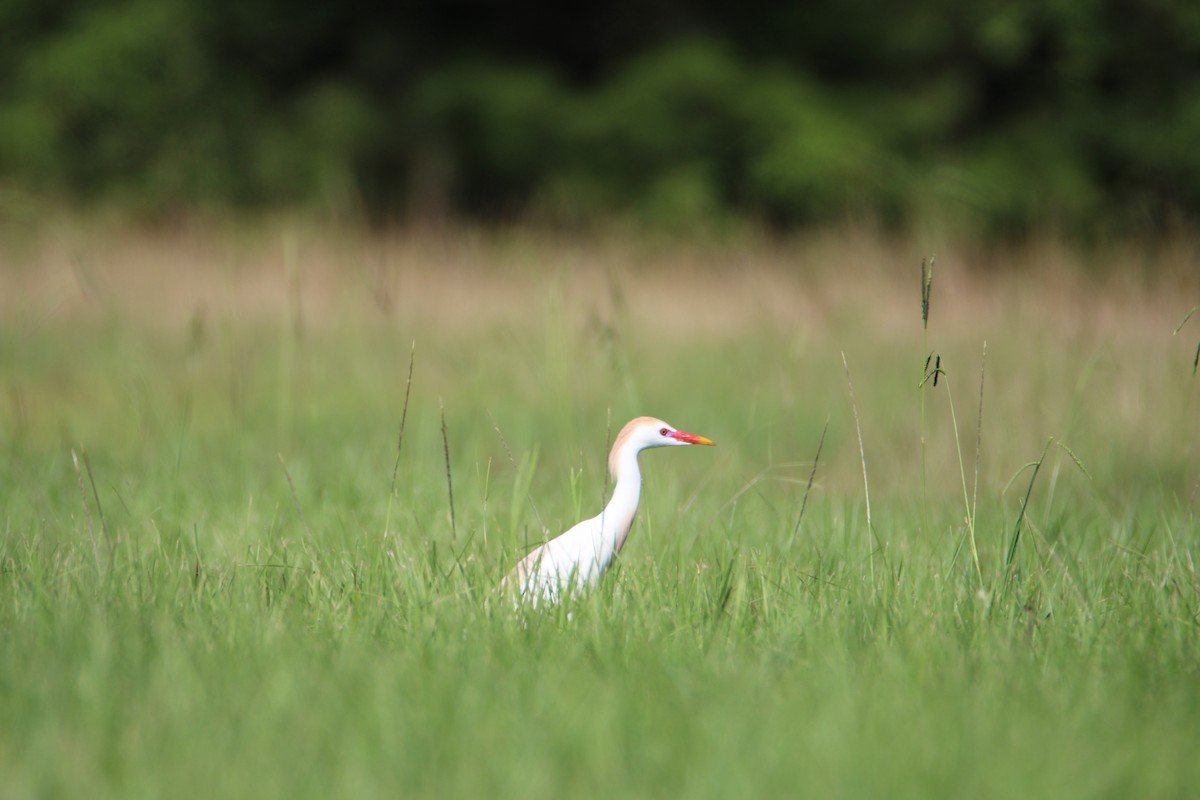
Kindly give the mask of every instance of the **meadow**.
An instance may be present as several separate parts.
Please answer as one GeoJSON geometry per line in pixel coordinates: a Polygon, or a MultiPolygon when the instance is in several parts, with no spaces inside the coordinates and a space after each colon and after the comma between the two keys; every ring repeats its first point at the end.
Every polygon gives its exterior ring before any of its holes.
{"type": "Polygon", "coordinates": [[[1194,797],[1200,784],[1200,432],[1195,370],[1200,314],[1176,328],[1200,298],[1191,245],[1087,253],[1044,242],[1000,253],[957,244],[940,250],[857,231],[794,238],[681,243],[512,231],[443,230],[368,232],[282,220],[247,227],[196,223],[145,231],[70,221],[6,241],[0,263],[0,793],[5,797],[1162,797],[1194,797]],[[644,413],[714,439],[718,446],[643,453],[644,498],[628,545],[599,589],[556,610],[517,613],[492,592],[522,553],[602,507],[607,443],[625,420],[644,413]],[[921,260],[936,254],[927,328],[922,317],[921,260]]]}

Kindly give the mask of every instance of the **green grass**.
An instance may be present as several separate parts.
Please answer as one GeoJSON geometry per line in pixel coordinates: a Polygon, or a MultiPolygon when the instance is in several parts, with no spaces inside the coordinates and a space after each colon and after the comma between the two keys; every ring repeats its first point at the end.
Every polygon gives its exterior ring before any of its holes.
{"type": "MultiPolygon", "coordinates": [[[[974,284],[935,294],[928,336],[946,371],[936,389],[913,379],[925,357],[917,292],[892,298],[886,274],[806,267],[794,283],[761,252],[762,268],[716,271],[651,252],[612,267],[599,293],[580,288],[597,265],[569,245],[499,240],[446,245],[442,258],[364,279],[359,248],[334,265],[332,284],[293,295],[295,274],[266,267],[282,303],[256,314],[229,305],[160,308],[164,298],[126,293],[118,256],[105,269],[110,293],[63,312],[49,305],[10,306],[0,326],[2,536],[0,540],[0,792],[6,797],[418,796],[817,797],[1189,797],[1200,783],[1200,535],[1195,512],[1197,413],[1189,342],[1170,336],[1182,313],[1158,296],[1093,286],[1086,295],[1048,290],[1034,278],[974,284]],[[644,454],[644,501],[626,552],[598,590],[563,609],[524,616],[488,599],[497,581],[527,548],[600,508],[608,409],[616,426],[643,412],[717,439],[718,447],[644,454]],[[973,476],[980,344],[989,341],[973,559],[962,485],[973,476]],[[871,491],[873,532],[867,528],[859,449],[841,353],[852,371],[871,491]],[[389,497],[412,341],[416,364],[393,497],[389,497]],[[789,545],[825,419],[830,426],[800,530],[789,545]],[[453,472],[456,534],[451,533],[441,428],[443,403],[453,472]],[[497,271],[521,290],[512,299],[468,290],[497,271]],[[447,285],[467,308],[421,311],[447,285]],[[397,306],[377,303],[378,281],[393,282],[397,306]],[[692,303],[689,311],[654,314],[655,301],[692,303]],[[962,464],[956,450],[947,390],[954,392],[962,464]],[[1030,466],[1052,435],[1052,443],[1034,480],[1030,466]],[[661,286],[692,284],[683,301],[661,286]]],[[[211,281],[241,288],[238,269],[215,264],[211,281]]],[[[954,273],[953,258],[938,257],[939,281],[954,273]]]]}

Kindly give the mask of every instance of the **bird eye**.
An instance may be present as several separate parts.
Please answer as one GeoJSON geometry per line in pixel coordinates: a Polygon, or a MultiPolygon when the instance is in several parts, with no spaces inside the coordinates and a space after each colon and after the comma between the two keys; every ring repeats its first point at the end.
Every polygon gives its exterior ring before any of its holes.
{"type": "Polygon", "coordinates": [[[668,435],[668,429],[664,427],[664,428],[660,429],[660,435],[664,437],[668,435]]]}

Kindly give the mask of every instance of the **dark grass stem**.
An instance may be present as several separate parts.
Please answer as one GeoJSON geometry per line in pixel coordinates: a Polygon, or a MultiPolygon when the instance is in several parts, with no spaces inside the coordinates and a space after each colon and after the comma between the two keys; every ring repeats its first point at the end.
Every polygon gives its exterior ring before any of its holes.
{"type": "Polygon", "coordinates": [[[933,272],[935,260],[935,256],[931,256],[927,259],[923,258],[921,265],[921,285],[922,307],[922,318],[924,327],[927,329],[928,325],[929,311],[933,279],[933,272]]]}
{"type": "Polygon", "coordinates": [[[456,525],[453,496],[452,473],[450,455],[448,441],[448,431],[445,417],[444,404],[439,398],[439,403],[441,411],[441,429],[443,438],[448,494],[452,539],[456,539],[456,525]]]}
{"type": "MultiPolygon", "coordinates": [[[[1184,326],[1197,311],[1200,311],[1200,305],[1191,308],[1174,330],[1172,335],[1178,335],[1184,326]]],[[[1193,378],[1197,373],[1197,369],[1200,368],[1200,342],[1198,342],[1196,352],[1193,360],[1192,371],[1193,378]]]]}
{"type": "Polygon", "coordinates": [[[88,479],[89,484],[100,522],[101,538],[107,542],[109,535],[106,517],[99,497],[89,459],[86,450],[82,452],[83,467],[88,479]]]}
{"type": "Polygon", "coordinates": [[[1052,443],[1054,442],[1054,437],[1050,437],[1037,460],[1024,465],[1017,473],[1029,467],[1033,468],[1029,483],[1021,503],[1018,516],[1015,523],[1010,544],[1006,554],[1005,563],[1006,572],[1010,570],[1019,541],[1023,522],[1027,513],[1029,499],[1041,467],[1052,443]]]}
{"type": "Polygon", "coordinates": [[[402,414],[397,439],[396,451],[389,489],[388,504],[385,516],[384,537],[390,529],[390,521],[395,494],[398,471],[400,462],[413,376],[415,357],[415,340],[413,340],[410,352],[410,356],[402,414]]]}
{"type": "Polygon", "coordinates": [[[407,376],[405,393],[401,419],[398,433],[395,459],[391,476],[390,491],[394,494],[397,475],[400,461],[410,397],[415,359],[415,339],[410,350],[410,359],[407,376]]]}
{"type": "Polygon", "coordinates": [[[921,310],[923,329],[922,338],[923,344],[922,349],[927,355],[922,371],[922,380],[920,386],[920,429],[922,526],[923,532],[928,533],[927,469],[926,408],[924,384],[928,379],[929,366],[932,356],[928,343],[928,326],[933,279],[933,272],[935,257],[931,256],[921,260],[921,310]]]}
{"type": "Polygon", "coordinates": [[[810,472],[795,526],[788,545],[789,551],[792,547],[797,537],[805,512],[808,498],[813,484],[829,423],[829,419],[827,418],[824,425],[810,472]]]}

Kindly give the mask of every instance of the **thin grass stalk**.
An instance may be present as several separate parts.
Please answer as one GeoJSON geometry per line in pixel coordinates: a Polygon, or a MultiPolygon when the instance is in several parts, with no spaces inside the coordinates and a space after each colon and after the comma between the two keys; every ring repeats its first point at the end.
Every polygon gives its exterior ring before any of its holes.
{"type": "Polygon", "coordinates": [[[100,557],[99,546],[95,534],[92,511],[88,502],[79,456],[72,448],[71,455],[76,475],[87,526],[89,536],[93,549],[96,568],[99,574],[100,557]]]}
{"type": "Polygon", "coordinates": [[[956,447],[956,453],[960,470],[960,477],[964,500],[968,533],[978,580],[981,589],[983,585],[983,580],[975,533],[975,519],[973,503],[968,493],[965,471],[955,407],[950,383],[948,378],[945,382],[951,414],[956,447]]]}
{"type": "Polygon", "coordinates": [[[490,456],[486,462],[483,491],[482,506],[483,515],[482,524],[482,540],[485,548],[488,540],[488,522],[489,518],[488,509],[488,503],[490,496],[490,484],[492,464],[492,460],[490,456]]]}
{"type": "MultiPolygon", "coordinates": [[[[1180,331],[1193,315],[1200,310],[1200,306],[1196,306],[1190,309],[1174,330],[1172,335],[1178,335],[1180,331]]],[[[1199,341],[1193,361],[1192,370],[1193,378],[1197,373],[1197,371],[1200,366],[1200,343],[1199,341]]]]}
{"type": "Polygon", "coordinates": [[[1033,471],[1026,492],[1021,502],[1018,516],[1014,526],[1011,542],[1006,554],[1005,563],[1006,572],[1010,569],[1020,537],[1023,520],[1027,512],[1028,502],[1035,482],[1050,446],[1055,438],[1050,436],[1038,460],[1022,466],[1022,470],[1032,465],[1033,471]]]}
{"type": "Polygon", "coordinates": [[[201,574],[200,550],[199,546],[197,525],[193,522],[193,543],[195,563],[194,572],[194,585],[198,585],[201,574]]]}
{"type": "Polygon", "coordinates": [[[402,413],[397,440],[396,453],[390,482],[387,508],[385,516],[384,537],[390,529],[390,521],[395,494],[396,482],[401,455],[412,382],[415,358],[415,340],[413,340],[410,352],[410,358],[402,413]]]}
{"type": "Polygon", "coordinates": [[[977,417],[976,446],[971,505],[971,517],[975,518],[977,506],[977,495],[980,461],[981,463],[982,422],[987,345],[986,339],[983,343],[981,362],[978,406],[977,417]]]}
{"type": "MultiPolygon", "coordinates": [[[[933,276],[934,257],[921,259],[921,309],[923,329],[922,340],[922,351],[928,354],[922,370],[922,388],[927,378],[931,355],[928,345],[928,325],[933,276]]],[[[920,393],[920,430],[922,513],[922,533],[927,533],[928,527],[926,414],[926,402],[923,387],[920,393]]]]}
{"type": "Polygon", "coordinates": [[[445,417],[444,404],[439,397],[439,402],[441,413],[441,428],[443,439],[448,493],[450,520],[451,524],[452,540],[456,540],[456,524],[453,497],[452,474],[448,440],[448,431],[445,417]]]}
{"type": "Polygon", "coordinates": [[[797,537],[805,512],[808,498],[814,481],[817,468],[825,437],[828,429],[829,419],[827,418],[824,425],[810,472],[797,520],[788,544],[788,549],[791,549],[797,537]]]}
{"type": "Polygon", "coordinates": [[[1172,335],[1177,335],[1190,318],[1198,311],[1200,311],[1200,305],[1191,308],[1174,330],[1172,335]]]}
{"type": "Polygon", "coordinates": [[[852,411],[855,423],[860,453],[860,458],[864,480],[864,491],[866,507],[866,518],[868,528],[874,536],[874,530],[872,522],[867,466],[865,458],[865,450],[858,411],[847,359],[843,350],[841,354],[846,375],[852,411]]]}
{"type": "MultiPolygon", "coordinates": [[[[107,521],[95,482],[94,476],[86,450],[81,450],[81,456],[84,471],[86,475],[99,520],[100,528],[100,534],[99,541],[108,548],[110,567],[109,577],[111,577],[111,563],[115,553],[114,543],[107,526],[107,521]]],[[[96,565],[99,569],[99,561],[96,565]]]]}
{"type": "Polygon", "coordinates": [[[85,449],[82,453],[82,459],[85,473],[86,473],[99,519],[100,525],[101,539],[107,543],[109,540],[109,532],[107,528],[107,522],[94,480],[94,476],[90,466],[90,462],[85,449]]]}

